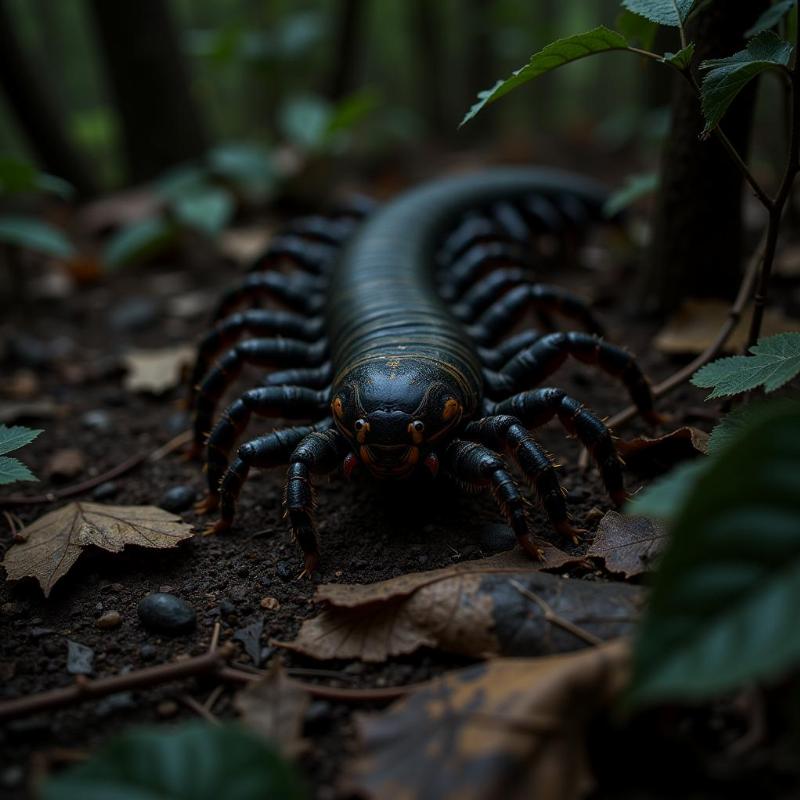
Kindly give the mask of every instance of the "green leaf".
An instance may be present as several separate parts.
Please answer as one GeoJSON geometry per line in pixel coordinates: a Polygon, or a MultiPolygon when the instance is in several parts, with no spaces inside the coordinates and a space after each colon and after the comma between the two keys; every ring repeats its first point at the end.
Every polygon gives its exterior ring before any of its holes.
{"type": "Polygon", "coordinates": [[[751,80],[766,70],[784,67],[788,65],[793,48],[789,43],[770,31],[765,31],[749,42],[744,50],[739,51],[729,57],[704,61],[699,68],[709,71],[702,82],[701,91],[702,109],[707,123],[702,134],[708,135],[720,121],[733,100],[751,80]]]}
{"type": "Polygon", "coordinates": [[[478,93],[478,102],[473,105],[462,120],[459,127],[470,121],[487,105],[494,102],[512,90],[542,75],[566,64],[594,54],[608,51],[629,49],[627,40],[621,34],[606,27],[600,26],[590,31],[574,35],[555,41],[533,55],[528,64],[517,70],[507,80],[499,80],[493,88],[478,93]]]}
{"type": "Polygon", "coordinates": [[[47,781],[41,793],[42,800],[173,800],[301,800],[308,796],[293,769],[279,758],[271,748],[253,734],[234,726],[209,726],[193,723],[169,729],[137,730],[122,734],[101,748],[92,759],[47,781]]]}
{"type": "Polygon", "coordinates": [[[373,112],[379,106],[379,98],[377,93],[370,89],[365,89],[349,95],[340,101],[334,109],[327,123],[326,136],[330,137],[339,133],[351,130],[373,112]]]}
{"type": "Polygon", "coordinates": [[[233,197],[229,191],[221,188],[209,187],[190,196],[184,197],[174,203],[173,208],[177,220],[184,225],[212,237],[218,235],[230,221],[235,211],[235,205],[233,197]]]}
{"type": "Polygon", "coordinates": [[[744,33],[746,38],[754,37],[763,32],[773,28],[791,11],[795,4],[795,0],[780,0],[764,11],[759,17],[753,26],[744,33]]]}
{"type": "Polygon", "coordinates": [[[293,98],[282,106],[279,117],[279,122],[283,135],[292,143],[304,149],[313,150],[320,148],[323,144],[327,136],[328,127],[332,118],[333,110],[330,104],[323,98],[311,95],[306,95],[293,98]]]}
{"type": "Polygon", "coordinates": [[[690,381],[699,388],[714,388],[706,399],[730,396],[761,387],[767,392],[774,391],[787,383],[800,373],[800,332],[788,332],[760,339],[757,344],[750,348],[751,356],[735,356],[719,359],[705,366],[696,372],[690,381]]]}
{"type": "Polygon", "coordinates": [[[701,474],[676,515],[668,547],[664,553],[635,647],[631,700],[637,704],[670,699],[693,700],[724,692],[754,681],[774,678],[800,662],[800,638],[797,634],[796,610],[800,604],[800,412],[784,409],[745,428],[737,438],[710,460],[709,468],[701,474]]]}
{"type": "Polygon", "coordinates": [[[174,241],[176,234],[174,225],[162,217],[153,217],[136,222],[122,228],[114,234],[106,246],[104,252],[104,262],[110,267],[117,267],[140,261],[152,256],[161,251],[174,241]]]}
{"type": "Polygon", "coordinates": [[[257,202],[265,200],[274,190],[276,179],[275,168],[269,151],[256,145],[240,144],[229,144],[216,147],[208,154],[209,169],[216,176],[231,183],[236,189],[244,194],[252,201],[257,202]]]}
{"type": "Polygon", "coordinates": [[[699,476],[707,470],[710,459],[703,457],[677,467],[664,476],[650,483],[644,491],[634,497],[626,506],[626,513],[632,516],[645,516],[669,521],[683,504],[693,488],[699,476]]]}
{"type": "Polygon", "coordinates": [[[688,16],[696,0],[623,0],[623,7],[636,14],[658,24],[674,27],[680,27],[688,16]]]}
{"type": "Polygon", "coordinates": [[[689,68],[695,52],[695,47],[694,43],[690,43],[686,47],[675,53],[668,52],[664,54],[662,61],[670,64],[679,70],[683,71],[689,68]]]}
{"type": "Polygon", "coordinates": [[[27,191],[34,188],[38,172],[34,166],[27,162],[8,156],[0,156],[0,190],[7,192],[18,192],[27,191]]]}
{"type": "Polygon", "coordinates": [[[659,176],[657,172],[630,175],[626,178],[624,186],[610,195],[603,207],[603,212],[606,217],[611,218],[640,199],[650,195],[657,191],[659,184],[659,176]]]}
{"type": "Polygon", "coordinates": [[[64,259],[72,257],[75,253],[73,246],[61,231],[56,228],[33,217],[13,216],[2,216],[0,220],[0,242],[20,247],[46,255],[64,259]]]}
{"type": "Polygon", "coordinates": [[[639,15],[627,10],[621,11],[616,20],[616,29],[631,43],[635,43],[645,50],[651,50],[654,44],[658,29],[658,24],[639,15]]]}
{"type": "Polygon", "coordinates": [[[800,411],[800,400],[793,398],[780,398],[751,402],[736,408],[724,416],[711,432],[708,443],[708,452],[714,456],[741,434],[742,430],[751,425],[761,418],[774,413],[783,407],[791,410],[800,411]]]}
{"type": "Polygon", "coordinates": [[[32,429],[22,426],[16,426],[8,427],[4,424],[0,424],[0,454],[5,454],[18,449],[28,444],[37,438],[44,431],[40,429],[32,429]]]}
{"type": "Polygon", "coordinates": [[[0,456],[0,485],[3,485],[19,481],[36,481],[38,480],[31,472],[28,467],[16,458],[4,456],[0,456]]]}
{"type": "Polygon", "coordinates": [[[76,192],[74,186],[64,179],[47,173],[38,173],[35,180],[35,188],[41,191],[56,195],[64,200],[69,200],[73,198],[76,192]]]}
{"type": "Polygon", "coordinates": [[[169,202],[174,202],[191,196],[195,193],[206,189],[209,185],[207,171],[204,167],[190,163],[186,163],[172,168],[159,177],[154,183],[157,194],[169,202]]]}

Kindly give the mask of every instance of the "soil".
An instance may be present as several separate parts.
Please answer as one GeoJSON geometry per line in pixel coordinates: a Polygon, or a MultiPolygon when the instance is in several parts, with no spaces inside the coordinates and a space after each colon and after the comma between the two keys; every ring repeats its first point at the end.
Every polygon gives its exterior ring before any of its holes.
{"type": "MultiPolygon", "coordinates": [[[[204,652],[215,622],[220,621],[225,642],[238,630],[263,618],[261,665],[277,656],[287,665],[342,671],[337,686],[374,687],[424,681],[467,660],[426,650],[376,666],[345,662],[318,664],[271,647],[270,639],[292,639],[302,621],[316,611],[311,597],[317,582],[371,582],[491,555],[516,544],[487,496],[466,496],[441,483],[380,485],[363,477],[349,482],[339,475],[318,482],[318,518],[323,561],[313,580],[296,580],[302,563],[281,514],[283,470],[254,474],[243,491],[234,532],[223,536],[198,536],[171,551],[130,548],[118,555],[87,551],[46,601],[33,580],[0,584],[2,699],[67,685],[75,679],[66,672],[67,639],[93,649],[95,675],[104,676],[204,652]],[[143,629],[135,608],[144,595],[157,590],[174,592],[197,610],[197,629],[169,639],[143,629]],[[99,630],[95,620],[112,609],[122,616],[122,624],[114,630],[99,630]],[[266,597],[277,599],[278,607],[266,611],[259,602],[266,597]]],[[[239,272],[229,264],[192,272],[161,264],[121,273],[30,309],[9,309],[2,331],[7,342],[3,373],[13,379],[22,370],[32,373],[38,386],[34,400],[51,399],[60,411],[56,418],[17,420],[46,430],[19,454],[41,479],[41,484],[15,485],[12,491],[38,494],[65,485],[46,478],[46,464],[54,452],[75,447],[86,456],[86,467],[75,481],[101,474],[138,452],[154,450],[187,426],[176,404],[181,388],[158,397],[127,392],[118,365],[120,355],[132,347],[160,347],[194,341],[205,326],[206,309],[239,272]],[[206,305],[191,320],[169,313],[170,298],[199,292],[206,305]],[[134,296],[153,306],[137,328],[119,324],[134,296]],[[87,427],[85,413],[102,409],[111,421],[107,431],[87,427]]],[[[191,718],[194,713],[178,700],[185,693],[202,700],[215,688],[215,682],[189,681],[88,702],[51,714],[41,714],[11,722],[0,734],[0,796],[23,797],[44,768],[83,755],[125,727],[191,718]]],[[[306,733],[313,744],[302,765],[318,799],[333,798],[344,758],[356,751],[351,705],[316,700],[307,719],[306,733]]],[[[601,315],[612,338],[639,353],[648,374],[658,380],[676,368],[647,346],[652,329],[625,317],[613,289],[627,280],[625,273],[582,269],[559,274],[559,280],[603,297],[601,315]]],[[[577,549],[584,550],[609,502],[595,469],[584,473],[576,467],[580,448],[554,424],[541,431],[540,438],[561,464],[560,474],[575,521],[591,533],[577,549]]],[[[104,503],[157,505],[168,488],[183,485],[203,494],[201,467],[176,453],[113,480],[118,490],[104,503]]],[[[623,389],[598,372],[569,363],[553,380],[602,415],[628,404],[623,389]]],[[[700,394],[689,388],[659,404],[679,425],[686,422],[708,428],[710,420],[700,394]]],[[[24,525],[66,502],[11,508],[24,525]]],[[[551,533],[540,510],[533,510],[534,527],[543,537],[569,549],[551,533]]],[[[222,719],[234,716],[228,688],[213,709],[222,719]]],[[[646,481],[641,475],[627,474],[628,488],[635,493],[646,481]]],[[[206,522],[190,510],[181,517],[200,528],[206,522]]],[[[11,545],[12,533],[3,522],[1,536],[4,549],[11,545]]],[[[628,782],[612,776],[606,796],[618,796],[614,786],[628,782]]],[[[259,373],[250,371],[238,387],[253,385],[259,373]]],[[[636,420],[625,431],[626,436],[646,428],[636,420]]],[[[255,421],[250,430],[254,434],[272,427],[255,421]]],[[[235,660],[253,666],[243,648],[235,660]]],[[[91,491],[74,499],[93,499],[91,491]]]]}

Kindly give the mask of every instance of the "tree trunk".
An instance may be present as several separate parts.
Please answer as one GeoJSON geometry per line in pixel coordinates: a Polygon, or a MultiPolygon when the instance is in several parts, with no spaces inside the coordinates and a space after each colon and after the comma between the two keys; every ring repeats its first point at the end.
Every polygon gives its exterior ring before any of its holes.
{"type": "MultiPolygon", "coordinates": [[[[653,228],[653,237],[641,292],[641,304],[647,312],[668,313],[685,297],[731,297],[736,292],[742,260],[743,229],[742,208],[742,175],[714,136],[702,141],[699,136],[704,124],[699,101],[687,81],[676,75],[672,101],[672,127],[662,153],[660,187],[653,228]]],[[[769,4],[768,0],[745,3],[731,3],[724,0],[712,0],[689,22],[688,39],[696,43],[695,64],[710,58],[727,56],[744,47],[743,33],[769,4]]],[[[739,96],[723,119],[722,128],[743,158],[747,159],[755,99],[754,85],[739,96]]]]}
{"type": "Polygon", "coordinates": [[[131,177],[134,181],[147,180],[178,163],[201,156],[207,149],[207,139],[200,115],[190,91],[187,69],[181,54],[178,36],[165,0],[89,0],[89,6],[107,69],[112,94],[121,122],[125,153],[131,177]]]}
{"type": "Polygon", "coordinates": [[[333,39],[335,49],[333,66],[326,93],[331,102],[337,102],[357,88],[360,63],[359,59],[363,21],[365,12],[363,0],[339,0],[334,10],[334,22],[336,29],[333,39]]]}
{"type": "MultiPolygon", "coordinates": [[[[479,92],[492,86],[499,77],[493,56],[491,32],[492,27],[491,18],[492,0],[468,0],[463,6],[465,29],[465,45],[463,72],[465,97],[461,105],[465,111],[475,103],[479,92]]],[[[494,114],[480,114],[459,132],[459,139],[475,140],[483,138],[491,131],[494,114]]]]}
{"type": "Polygon", "coordinates": [[[26,56],[13,30],[12,23],[5,0],[0,0],[0,85],[16,118],[39,162],[44,169],[70,182],[82,197],[93,195],[96,190],[90,171],[79,154],[68,140],[64,129],[63,118],[46,84],[26,56]]]}
{"type": "Polygon", "coordinates": [[[434,136],[445,139],[448,115],[445,108],[445,97],[443,89],[445,77],[443,73],[445,66],[442,47],[443,43],[442,22],[439,4],[426,0],[414,0],[411,8],[413,40],[416,46],[419,73],[417,79],[424,118],[434,136]]]}

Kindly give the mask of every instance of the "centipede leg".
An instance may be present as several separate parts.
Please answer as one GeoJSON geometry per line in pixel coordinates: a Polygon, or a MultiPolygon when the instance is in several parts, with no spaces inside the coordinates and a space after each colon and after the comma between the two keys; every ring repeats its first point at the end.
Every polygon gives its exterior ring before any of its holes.
{"type": "Polygon", "coordinates": [[[285,275],[275,272],[249,274],[239,286],[227,291],[223,296],[212,318],[213,323],[231,315],[237,308],[248,302],[253,302],[260,299],[270,299],[290,309],[309,315],[319,314],[324,304],[324,291],[326,283],[323,279],[305,274],[285,275]]]}

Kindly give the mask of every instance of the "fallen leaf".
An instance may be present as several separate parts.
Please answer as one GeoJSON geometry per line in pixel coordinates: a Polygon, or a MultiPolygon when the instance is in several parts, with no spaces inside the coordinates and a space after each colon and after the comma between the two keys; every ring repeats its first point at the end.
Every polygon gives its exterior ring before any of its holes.
{"type": "Polygon", "coordinates": [[[654,438],[643,436],[626,441],[617,441],[617,449],[628,467],[634,470],[661,473],[679,463],[708,453],[709,434],[691,426],[683,426],[665,435],[654,438]]]}
{"type": "Polygon", "coordinates": [[[280,663],[277,659],[273,659],[264,677],[236,694],[234,698],[234,706],[240,715],[245,726],[278,747],[283,756],[290,759],[299,755],[307,749],[307,742],[302,736],[304,720],[311,698],[306,691],[298,687],[289,679],[280,663]]]}
{"type": "Polygon", "coordinates": [[[347,782],[359,796],[405,800],[434,797],[438,800],[483,800],[487,798],[554,800],[575,800],[586,796],[594,784],[585,745],[589,724],[599,711],[609,708],[628,682],[629,654],[627,643],[619,640],[581,653],[530,659],[498,659],[453,672],[392,705],[386,712],[378,715],[355,715],[364,752],[346,768],[347,782]]]}
{"type": "MultiPolygon", "coordinates": [[[[722,326],[728,318],[730,307],[728,303],[722,300],[690,299],[684,302],[677,312],[657,335],[654,341],[655,348],[664,354],[699,354],[714,342],[722,326]]],[[[800,330],[800,320],[788,317],[775,308],[769,308],[765,311],[761,335],[765,337],[782,332],[800,330]]],[[[748,334],[747,326],[740,324],[728,340],[724,352],[739,352],[745,347],[748,334]]],[[[750,311],[746,309],[742,318],[747,319],[750,311]]]]}
{"type": "Polygon", "coordinates": [[[127,545],[155,548],[168,548],[193,535],[192,526],[182,522],[179,517],[152,506],[114,506],[83,502],[74,502],[48,513],[20,531],[17,538],[21,540],[9,549],[2,564],[10,581],[32,576],[37,579],[47,597],[58,580],[68,572],[86,546],[94,545],[110,552],[119,552],[127,545]]]}
{"type": "Polygon", "coordinates": [[[378,662],[427,646],[474,657],[493,655],[531,656],[577,649],[589,640],[614,638],[632,631],[643,597],[641,588],[623,584],[564,579],[532,569],[529,560],[524,568],[502,566],[504,560],[496,558],[466,562],[444,569],[408,575],[369,585],[328,584],[319,586],[315,597],[328,605],[318,616],[304,621],[295,641],[272,643],[318,659],[342,658],[378,662]],[[548,607],[555,619],[547,617],[548,607]]]}
{"type": "Polygon", "coordinates": [[[235,631],[232,638],[242,643],[247,654],[255,666],[259,668],[261,661],[261,637],[263,632],[264,622],[262,618],[257,621],[235,631]]]}
{"type": "Polygon", "coordinates": [[[52,478],[59,479],[65,479],[72,478],[79,474],[85,467],[85,457],[82,451],[74,448],[65,448],[57,451],[49,458],[45,467],[45,474],[52,478]]]}
{"type": "Polygon", "coordinates": [[[667,531],[661,523],[647,517],[622,515],[615,511],[608,511],[600,522],[593,542],[586,556],[600,558],[610,572],[623,574],[627,579],[653,570],[654,563],[666,544],[667,538],[667,531]]]}
{"type": "Polygon", "coordinates": [[[189,345],[179,345],[179,346],[147,350],[133,350],[123,356],[123,361],[128,373],[125,379],[125,388],[130,391],[158,394],[162,394],[180,383],[184,368],[191,364],[195,356],[195,349],[189,345]]]}

